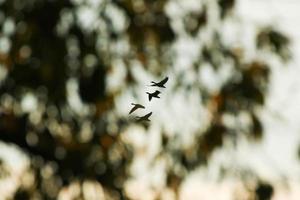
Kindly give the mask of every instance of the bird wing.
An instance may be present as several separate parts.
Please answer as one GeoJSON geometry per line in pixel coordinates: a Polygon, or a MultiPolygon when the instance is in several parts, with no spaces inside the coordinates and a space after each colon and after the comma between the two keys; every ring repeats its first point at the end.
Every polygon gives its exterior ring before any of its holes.
{"type": "Polygon", "coordinates": [[[162,85],[166,83],[168,81],[168,77],[167,77],[160,82],[159,83],[159,84],[163,84],[162,85]]]}
{"type": "Polygon", "coordinates": [[[129,114],[130,114],[139,108],[136,106],[135,106],[130,110],[129,114]]]}
{"type": "Polygon", "coordinates": [[[144,120],[148,121],[146,120],[151,121],[148,119],[152,114],[152,112],[149,113],[141,117],[137,117],[136,119],[138,122],[142,121],[146,121],[144,120]]]}
{"type": "Polygon", "coordinates": [[[153,95],[157,95],[161,93],[160,91],[156,90],[153,94],[153,95]]]}
{"type": "Polygon", "coordinates": [[[148,99],[150,102],[152,98],[152,94],[149,93],[148,95],[148,99]]]}
{"type": "Polygon", "coordinates": [[[145,118],[149,118],[152,114],[152,112],[149,113],[144,116],[145,118]]]}
{"type": "Polygon", "coordinates": [[[146,107],[140,104],[137,104],[138,108],[140,108],[144,109],[146,107]]]}

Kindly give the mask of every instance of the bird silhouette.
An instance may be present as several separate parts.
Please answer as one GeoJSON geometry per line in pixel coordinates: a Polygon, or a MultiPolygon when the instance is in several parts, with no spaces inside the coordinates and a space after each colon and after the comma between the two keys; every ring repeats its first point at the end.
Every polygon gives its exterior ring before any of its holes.
{"type": "Polygon", "coordinates": [[[167,77],[165,78],[161,81],[157,83],[153,81],[151,81],[152,85],[149,86],[154,86],[163,88],[167,88],[164,86],[166,82],[167,82],[169,78],[167,77]]]}
{"type": "Polygon", "coordinates": [[[158,96],[161,92],[157,90],[156,91],[152,93],[146,92],[148,94],[148,98],[150,102],[152,98],[161,98],[158,96]]]}
{"type": "Polygon", "coordinates": [[[139,117],[136,118],[138,122],[145,121],[150,121],[149,118],[152,114],[152,112],[149,113],[143,116],[139,117]]]}
{"type": "Polygon", "coordinates": [[[145,108],[143,105],[139,104],[132,103],[130,104],[134,106],[133,107],[130,111],[129,114],[133,113],[134,111],[140,108],[142,109],[146,109],[145,108]]]}

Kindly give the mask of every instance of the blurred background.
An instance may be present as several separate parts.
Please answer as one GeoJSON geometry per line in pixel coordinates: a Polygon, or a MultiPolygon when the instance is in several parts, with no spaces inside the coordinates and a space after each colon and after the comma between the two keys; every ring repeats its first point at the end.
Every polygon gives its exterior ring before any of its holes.
{"type": "Polygon", "coordinates": [[[76,200],[117,200],[121,199],[144,200],[298,200],[300,196],[300,165],[299,161],[300,127],[300,80],[298,76],[300,72],[300,39],[299,19],[300,1],[294,0],[129,0],[0,0],[0,200],[37,200],[41,199],[76,200]],[[151,92],[155,89],[148,87],[151,81],[159,81],[169,76],[166,88],[161,90],[161,98],[148,101],[146,92],[151,92]],[[133,118],[153,111],[150,123],[136,123],[133,118]],[[147,108],[130,115],[131,103],[141,103],[147,108]]]}

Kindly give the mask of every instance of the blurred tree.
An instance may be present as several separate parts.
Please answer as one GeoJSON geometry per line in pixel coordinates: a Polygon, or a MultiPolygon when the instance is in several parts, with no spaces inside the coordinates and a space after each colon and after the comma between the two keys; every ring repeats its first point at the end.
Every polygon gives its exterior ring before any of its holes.
{"type": "MultiPolygon", "coordinates": [[[[15,195],[14,199],[56,199],[60,189],[76,180],[83,184],[83,180],[89,179],[99,181],[103,187],[106,195],[113,199],[128,199],[124,190],[124,183],[131,176],[129,169],[134,153],[130,145],[122,140],[120,134],[124,127],[131,125],[122,117],[116,115],[114,102],[122,88],[134,86],[137,82],[130,69],[130,61],[137,60],[153,75],[160,75],[173,65],[172,60],[168,55],[174,53],[172,46],[180,35],[174,29],[170,18],[164,9],[169,1],[157,1],[143,0],[139,1],[127,0],[100,1],[94,4],[88,1],[33,0],[29,1],[7,0],[0,3],[0,12],[5,16],[1,28],[3,33],[2,37],[9,41],[10,46],[7,51],[0,46],[0,65],[7,73],[0,86],[0,137],[2,141],[15,144],[28,154],[31,160],[31,169],[36,179],[30,188],[19,188],[15,195]],[[126,81],[117,92],[108,92],[107,79],[113,70],[115,59],[122,59],[126,65],[126,81]],[[128,41],[129,49],[126,53],[116,47],[118,42],[128,41]],[[116,15],[120,15],[124,22],[118,27],[115,22],[116,15]],[[36,101],[34,109],[30,109],[24,102],[36,101]],[[28,100],[28,94],[33,94],[32,98],[28,100]]],[[[178,189],[184,177],[197,167],[207,163],[212,152],[217,148],[223,147],[223,138],[236,135],[241,132],[238,126],[228,127],[222,119],[226,113],[237,117],[242,112],[249,113],[250,123],[245,129],[250,138],[262,138],[263,127],[255,110],[258,106],[263,106],[268,84],[270,69],[267,63],[258,59],[246,63],[241,54],[243,50],[225,46],[220,36],[221,32],[217,29],[211,32],[213,43],[204,42],[192,71],[197,74],[204,63],[209,63],[216,72],[220,69],[225,59],[232,61],[234,68],[231,76],[221,87],[218,93],[213,94],[196,82],[192,87],[199,88],[205,106],[211,110],[212,120],[208,128],[196,136],[191,150],[176,148],[170,145],[171,138],[163,134],[162,155],[170,156],[174,165],[179,166],[179,171],[170,166],[167,172],[166,185],[178,193],[178,189]]],[[[259,31],[256,39],[258,50],[266,49],[283,58],[287,58],[289,39],[274,29],[269,28],[259,31]]],[[[184,29],[189,37],[197,38],[202,30],[209,26],[209,4],[203,4],[202,10],[187,13],[183,18],[184,29]]],[[[226,0],[217,1],[220,23],[227,19],[236,1],[226,0]]],[[[271,196],[273,189],[264,185],[257,188],[256,192],[258,196],[271,196]]],[[[184,87],[178,79],[178,87],[184,87]]],[[[264,200],[269,197],[259,197],[264,200]]]]}

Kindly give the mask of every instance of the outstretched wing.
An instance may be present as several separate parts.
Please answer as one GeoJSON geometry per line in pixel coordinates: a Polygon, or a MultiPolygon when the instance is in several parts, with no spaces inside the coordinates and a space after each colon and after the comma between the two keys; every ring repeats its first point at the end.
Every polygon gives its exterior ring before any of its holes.
{"type": "Polygon", "coordinates": [[[157,95],[161,93],[160,91],[156,90],[153,94],[156,96],[157,95]]]}
{"type": "Polygon", "coordinates": [[[130,110],[129,114],[133,113],[134,111],[138,109],[138,108],[139,107],[135,106],[130,110]]]}
{"type": "Polygon", "coordinates": [[[136,119],[138,122],[145,121],[150,121],[149,118],[152,114],[152,112],[149,113],[141,117],[137,117],[136,119]]]}
{"type": "Polygon", "coordinates": [[[148,99],[150,102],[152,98],[152,94],[149,93],[148,95],[148,99]]]}
{"type": "Polygon", "coordinates": [[[168,77],[167,77],[160,82],[158,83],[163,85],[168,81],[168,77]]]}
{"type": "Polygon", "coordinates": [[[139,104],[133,104],[133,103],[131,104],[135,106],[130,110],[129,114],[130,114],[136,110],[140,108],[144,109],[145,107],[143,105],[139,104]]]}
{"type": "Polygon", "coordinates": [[[149,118],[152,114],[152,112],[149,113],[144,116],[145,118],[149,118]]]}
{"type": "Polygon", "coordinates": [[[137,104],[138,108],[145,109],[145,106],[141,105],[142,104],[137,104]]]}

